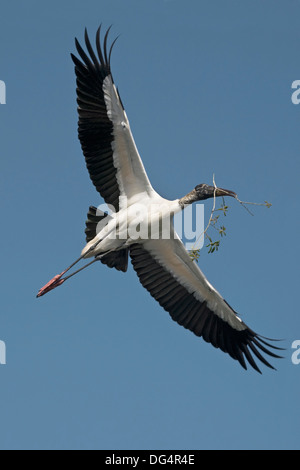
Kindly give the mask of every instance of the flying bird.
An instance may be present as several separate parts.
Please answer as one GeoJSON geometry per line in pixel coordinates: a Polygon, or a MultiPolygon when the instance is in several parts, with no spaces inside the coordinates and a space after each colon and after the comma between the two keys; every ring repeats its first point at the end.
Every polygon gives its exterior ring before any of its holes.
{"type": "Polygon", "coordinates": [[[280,349],[271,344],[271,340],[257,334],[244,323],[235,311],[208,281],[198,266],[192,259],[174,228],[173,216],[192,203],[215,197],[236,197],[235,192],[200,183],[187,196],[171,201],[163,198],[153,189],[136,146],[125,110],[111,73],[111,53],[116,40],[108,47],[109,27],[101,43],[101,26],[96,33],[96,50],[93,49],[86,29],[85,36],[86,53],[76,38],[75,43],[79,58],[71,53],[77,79],[78,135],[90,177],[96,189],[111,209],[111,215],[99,211],[93,205],[89,208],[86,224],[86,244],[79,259],[61,273],[57,275],[40,290],[37,297],[42,296],[60,285],[75,274],[97,261],[123,272],[127,272],[129,256],[141,283],[176,322],[229,355],[246,369],[248,362],[258,373],[257,359],[270,368],[275,369],[266,359],[263,353],[276,358],[280,357],[269,348],[280,349]],[[132,237],[129,229],[136,219],[138,210],[140,214],[140,229],[144,236],[132,237]],[[92,258],[89,263],[71,274],[64,276],[79,260],[92,258]],[[170,220],[169,237],[162,237],[161,221],[170,220]],[[155,223],[158,228],[154,236],[145,236],[155,223]]]}

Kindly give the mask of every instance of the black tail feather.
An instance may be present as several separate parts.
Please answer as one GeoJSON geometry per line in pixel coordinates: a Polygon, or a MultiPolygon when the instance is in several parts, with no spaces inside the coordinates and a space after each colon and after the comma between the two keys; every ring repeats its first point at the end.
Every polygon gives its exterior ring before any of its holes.
{"type": "MultiPolygon", "coordinates": [[[[86,233],[86,242],[88,243],[96,237],[97,233],[98,224],[107,217],[109,217],[107,213],[100,212],[96,207],[92,206],[89,209],[87,216],[85,235],[86,233]]],[[[117,251],[109,253],[101,258],[101,262],[111,268],[115,268],[119,271],[126,272],[128,267],[128,248],[117,251]]]]}
{"type": "Polygon", "coordinates": [[[126,272],[128,268],[128,248],[109,253],[102,258],[101,257],[101,262],[111,268],[115,268],[119,271],[126,272]]]}
{"type": "Polygon", "coordinates": [[[96,237],[97,233],[97,227],[100,222],[107,217],[108,217],[108,214],[100,211],[95,207],[91,206],[89,209],[87,216],[86,224],[86,228],[85,232],[86,236],[86,242],[88,243],[96,237]]]}

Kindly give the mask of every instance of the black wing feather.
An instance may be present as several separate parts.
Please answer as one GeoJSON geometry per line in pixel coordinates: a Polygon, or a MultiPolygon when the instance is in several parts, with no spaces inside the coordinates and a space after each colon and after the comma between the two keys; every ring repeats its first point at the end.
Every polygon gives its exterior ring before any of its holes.
{"type": "Polygon", "coordinates": [[[86,29],[85,32],[85,42],[88,54],[83,49],[77,39],[75,41],[76,48],[81,60],[72,54],[70,54],[75,65],[75,71],[77,79],[77,97],[79,121],[78,122],[78,135],[91,179],[97,190],[105,200],[107,204],[112,205],[117,212],[119,209],[119,201],[120,193],[116,175],[118,170],[114,166],[112,145],[113,139],[113,125],[108,116],[104,97],[103,86],[104,79],[108,76],[112,77],[110,67],[110,57],[115,40],[108,51],[108,35],[110,28],[106,32],[102,51],[100,36],[101,26],[96,33],[96,48],[98,55],[98,59],[93,49],[86,29]]]}
{"type": "MultiPolygon", "coordinates": [[[[141,283],[159,303],[171,316],[174,321],[188,329],[198,336],[202,338],[207,342],[227,353],[234,359],[238,361],[244,369],[247,369],[246,360],[257,372],[261,373],[251,353],[269,368],[275,369],[262,355],[257,348],[269,355],[276,358],[280,357],[265,347],[266,343],[263,339],[248,327],[242,331],[236,330],[210,310],[206,303],[198,300],[190,293],[161,265],[151,255],[141,244],[133,244],[130,248],[130,254],[133,266],[139,277],[141,283]]],[[[271,344],[267,343],[268,347],[278,349],[271,344]]]]}

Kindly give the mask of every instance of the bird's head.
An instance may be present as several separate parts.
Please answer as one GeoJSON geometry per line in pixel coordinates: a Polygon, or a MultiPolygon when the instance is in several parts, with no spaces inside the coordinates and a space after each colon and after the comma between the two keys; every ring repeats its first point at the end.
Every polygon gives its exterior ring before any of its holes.
{"type": "Polygon", "coordinates": [[[220,188],[216,188],[212,186],[205,184],[200,184],[195,187],[195,192],[197,196],[198,201],[207,199],[215,197],[221,197],[228,196],[235,197],[237,196],[235,192],[228,190],[220,188]]]}

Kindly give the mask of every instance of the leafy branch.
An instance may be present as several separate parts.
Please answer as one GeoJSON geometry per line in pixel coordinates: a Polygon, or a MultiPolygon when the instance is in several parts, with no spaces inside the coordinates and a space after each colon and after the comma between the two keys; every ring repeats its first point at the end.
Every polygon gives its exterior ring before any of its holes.
{"type": "MultiPolygon", "coordinates": [[[[222,199],[222,203],[220,207],[216,209],[216,192],[218,188],[215,182],[215,178],[213,175],[213,183],[215,188],[213,206],[208,223],[204,231],[196,241],[194,247],[202,236],[209,242],[205,245],[208,249],[208,253],[211,254],[218,251],[221,243],[221,239],[226,236],[226,227],[222,224],[220,226],[221,218],[226,217],[228,213],[229,207],[225,202],[224,196],[222,199]],[[213,239],[213,237],[208,234],[209,228],[213,228],[219,235],[218,239],[213,239]]],[[[254,214],[245,206],[250,205],[264,206],[269,208],[273,205],[267,201],[264,201],[264,203],[257,203],[241,201],[236,194],[235,199],[253,216],[254,214]]],[[[194,248],[188,252],[192,260],[198,262],[200,257],[200,253],[201,249],[194,248]]]]}

